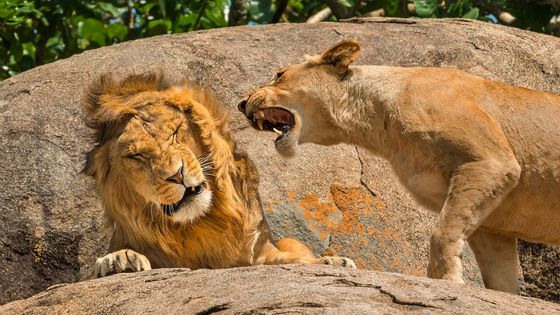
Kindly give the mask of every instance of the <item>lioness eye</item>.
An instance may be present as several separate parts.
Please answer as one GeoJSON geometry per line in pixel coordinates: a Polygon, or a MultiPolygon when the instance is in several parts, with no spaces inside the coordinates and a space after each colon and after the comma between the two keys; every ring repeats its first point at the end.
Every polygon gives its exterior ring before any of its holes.
{"type": "Polygon", "coordinates": [[[277,72],[276,77],[277,79],[281,77],[284,73],[285,71],[282,70],[282,71],[277,72]]]}

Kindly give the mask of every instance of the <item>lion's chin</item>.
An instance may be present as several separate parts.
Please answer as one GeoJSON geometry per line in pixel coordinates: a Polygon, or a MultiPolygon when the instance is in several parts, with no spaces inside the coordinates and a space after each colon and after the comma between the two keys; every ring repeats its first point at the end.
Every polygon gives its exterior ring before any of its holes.
{"type": "Polygon", "coordinates": [[[210,190],[206,190],[198,195],[191,198],[186,202],[175,212],[171,214],[165,214],[171,221],[179,223],[192,223],[201,217],[202,217],[210,210],[212,198],[212,194],[210,190]]]}

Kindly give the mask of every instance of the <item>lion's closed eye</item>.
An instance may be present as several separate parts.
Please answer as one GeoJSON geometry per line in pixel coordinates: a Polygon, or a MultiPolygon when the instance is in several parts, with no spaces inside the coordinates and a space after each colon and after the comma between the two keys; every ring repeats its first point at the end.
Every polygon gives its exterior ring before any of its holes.
{"type": "Polygon", "coordinates": [[[141,153],[129,153],[124,156],[125,159],[128,159],[134,161],[138,161],[140,162],[145,160],[145,156],[141,153]]]}

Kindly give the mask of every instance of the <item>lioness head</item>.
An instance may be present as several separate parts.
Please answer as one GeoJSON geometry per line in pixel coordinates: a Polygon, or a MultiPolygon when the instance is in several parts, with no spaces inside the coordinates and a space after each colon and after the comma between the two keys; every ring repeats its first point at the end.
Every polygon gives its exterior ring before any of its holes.
{"type": "Polygon", "coordinates": [[[325,132],[320,132],[314,128],[318,125],[328,128],[335,125],[329,116],[324,114],[325,110],[332,101],[334,95],[344,95],[340,82],[349,74],[349,65],[359,56],[360,46],[355,40],[344,40],[319,55],[307,57],[307,62],[286,67],[278,70],[272,83],[261,87],[250,93],[249,97],[239,103],[238,109],[247,116],[253,127],[260,130],[272,131],[279,135],[275,141],[275,146],[278,152],[285,156],[294,156],[296,144],[310,142],[327,145],[335,143],[340,140],[324,137],[325,132]],[[317,124],[303,123],[304,122],[317,122],[317,124]]]}
{"type": "Polygon", "coordinates": [[[187,85],[174,86],[165,82],[159,75],[132,75],[119,83],[106,76],[102,76],[89,88],[85,101],[88,126],[96,130],[96,146],[88,153],[84,172],[96,179],[99,192],[106,209],[115,220],[121,217],[127,219],[131,216],[122,212],[136,211],[135,216],[155,221],[168,220],[178,223],[189,223],[204,215],[211,208],[214,187],[211,156],[213,136],[220,133],[221,124],[225,121],[225,113],[210,113],[213,109],[204,104],[212,103],[202,99],[208,96],[196,89],[189,89],[187,85]]]}

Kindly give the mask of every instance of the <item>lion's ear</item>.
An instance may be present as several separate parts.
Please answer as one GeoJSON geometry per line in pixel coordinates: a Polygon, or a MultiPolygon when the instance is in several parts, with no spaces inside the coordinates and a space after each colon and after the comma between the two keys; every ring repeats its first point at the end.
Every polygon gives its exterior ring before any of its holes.
{"type": "Polygon", "coordinates": [[[136,111],[126,101],[131,91],[118,86],[118,84],[108,75],[101,75],[92,83],[86,91],[83,103],[85,112],[87,116],[88,124],[93,128],[106,123],[117,120],[127,114],[134,114],[136,111]]]}
{"type": "Polygon", "coordinates": [[[343,40],[332,47],[328,49],[321,54],[321,62],[324,64],[328,64],[336,66],[338,68],[346,68],[354,61],[359,57],[360,53],[360,46],[358,42],[354,40],[343,40]]]}

